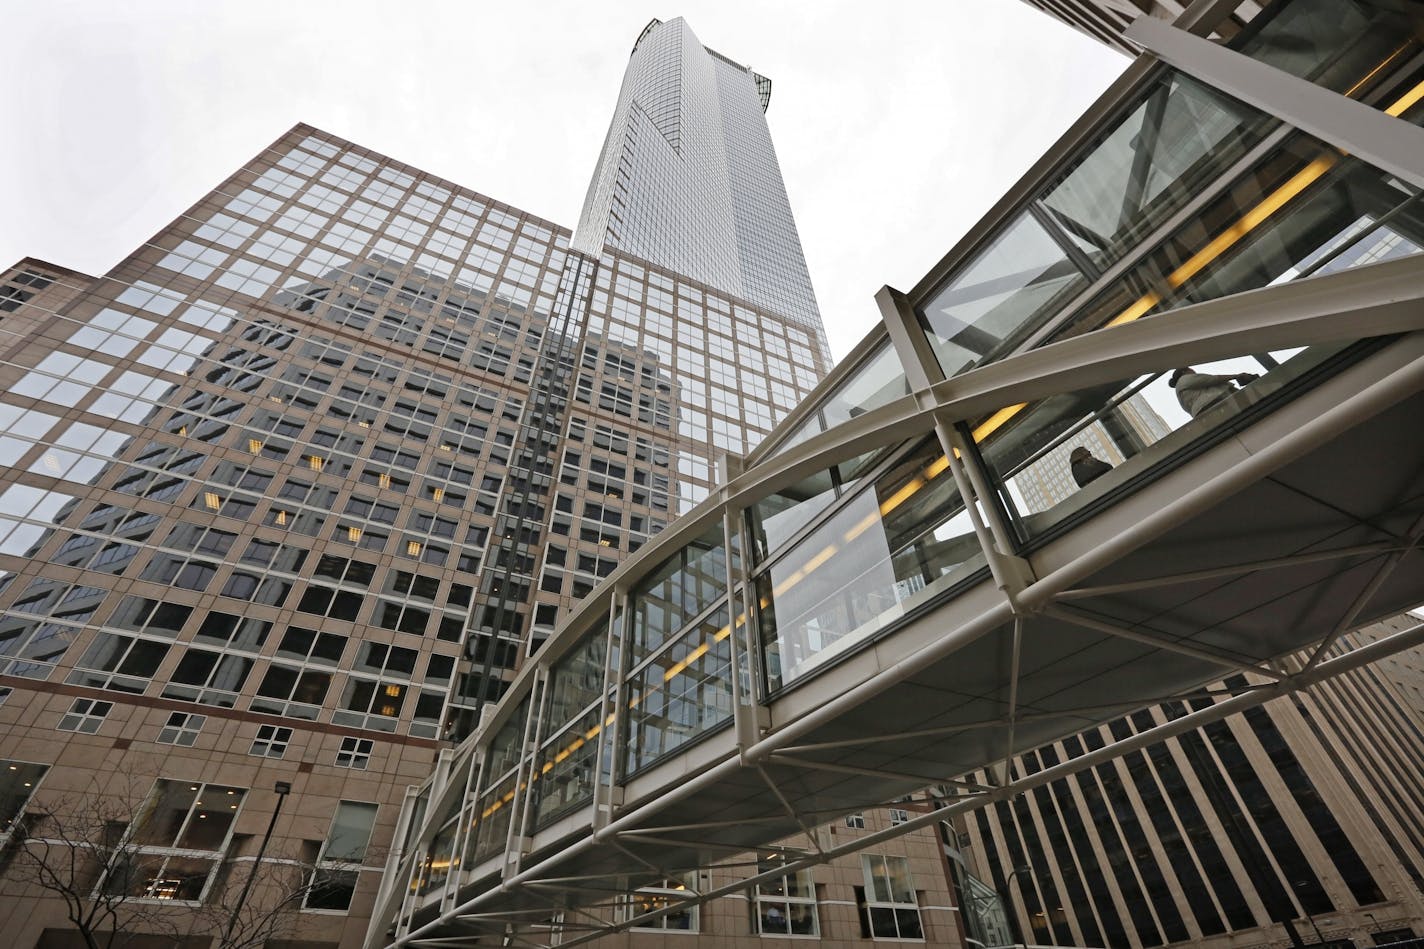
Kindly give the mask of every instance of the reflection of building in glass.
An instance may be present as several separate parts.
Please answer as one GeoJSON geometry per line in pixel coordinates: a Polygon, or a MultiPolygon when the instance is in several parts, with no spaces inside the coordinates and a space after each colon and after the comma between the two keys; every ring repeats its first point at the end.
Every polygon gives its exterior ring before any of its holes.
{"type": "Polygon", "coordinates": [[[1114,467],[1167,435],[1172,430],[1140,393],[1136,393],[1104,410],[1080,421],[1081,429],[1065,438],[1061,437],[1019,470],[1013,482],[1015,488],[1021,493],[1024,509],[1033,512],[1046,510],[1080,490],[1074,479],[1071,457],[1076,448],[1086,448],[1094,457],[1114,467]]]}
{"type": "MultiPolygon", "coordinates": [[[[444,740],[463,738],[569,606],[713,486],[720,454],[745,452],[810,391],[829,364],[815,311],[783,313],[611,248],[592,258],[569,249],[570,232],[307,127],[297,127],[102,279],[27,260],[5,274],[0,472],[0,757],[43,792],[78,791],[92,774],[121,767],[145,778],[130,806],[183,811],[184,820],[210,820],[201,800],[220,793],[235,804],[198,848],[136,822],[164,857],[133,882],[136,899],[214,900],[226,861],[250,856],[272,806],[272,780],[292,782],[294,798],[272,847],[343,885],[304,896],[307,908],[346,911],[343,936],[322,935],[319,917],[304,924],[314,937],[353,946],[362,938],[381,858],[358,870],[369,842],[386,847],[405,786],[428,773],[444,740]],[[163,803],[192,783],[219,782],[187,802],[163,803]],[[180,874],[169,850],[199,849],[180,874]]],[[[57,922],[42,912],[14,919],[0,909],[0,926],[26,934],[57,922]]],[[[32,792],[4,784],[0,797],[22,809],[32,792]]]]}

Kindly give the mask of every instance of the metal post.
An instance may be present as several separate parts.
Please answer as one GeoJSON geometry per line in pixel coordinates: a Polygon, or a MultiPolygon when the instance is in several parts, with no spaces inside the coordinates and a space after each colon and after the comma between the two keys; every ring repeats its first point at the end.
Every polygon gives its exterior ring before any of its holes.
{"type": "Polygon", "coordinates": [[[1012,928],[1015,941],[1019,945],[1026,945],[1025,936],[1017,913],[1012,904],[1012,890],[1015,879],[1021,874],[1030,872],[1031,868],[1025,865],[1016,867],[1011,871],[1005,883],[1004,892],[1000,897],[1007,918],[1012,928]]]}
{"type": "Polygon", "coordinates": [[[230,944],[241,911],[255,881],[285,798],[291,792],[291,783],[279,780],[274,789],[277,796],[277,801],[265,832],[251,871],[235,903],[223,936],[222,945],[230,944]]]}
{"type": "Polygon", "coordinates": [[[591,806],[590,827],[597,828],[608,822],[615,804],[613,790],[620,750],[617,741],[618,727],[622,720],[619,684],[627,648],[626,637],[623,633],[629,621],[626,598],[621,585],[615,585],[609,596],[608,619],[605,642],[605,652],[598,724],[599,730],[592,774],[593,788],[591,806]],[[608,764],[608,784],[603,784],[604,763],[608,764]],[[618,658],[618,668],[613,667],[615,654],[618,658]]]}

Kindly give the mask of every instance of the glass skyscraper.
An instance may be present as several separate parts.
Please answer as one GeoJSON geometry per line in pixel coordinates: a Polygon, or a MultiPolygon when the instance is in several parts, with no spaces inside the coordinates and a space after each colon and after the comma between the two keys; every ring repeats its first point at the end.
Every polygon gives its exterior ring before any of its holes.
{"type": "Polygon", "coordinates": [[[824,333],[803,253],[765,117],[772,81],[704,46],[681,17],[667,22],[652,20],[635,43],[619,99],[575,233],[574,248],[593,255],[608,247],[668,268],[777,313],[814,332],[824,348],[824,333]]]}

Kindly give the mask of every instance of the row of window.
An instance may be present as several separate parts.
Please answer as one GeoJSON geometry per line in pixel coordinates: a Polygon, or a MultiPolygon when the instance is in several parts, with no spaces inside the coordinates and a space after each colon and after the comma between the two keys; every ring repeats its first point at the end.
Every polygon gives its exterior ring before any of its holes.
{"type": "MultiPolygon", "coordinates": [[[[863,885],[853,887],[862,938],[917,941],[925,938],[918,895],[914,888],[907,857],[864,853],[861,858],[863,885]]],[[[765,935],[821,937],[816,887],[810,870],[801,870],[755,887],[751,909],[753,932],[765,935]]],[[[620,913],[624,921],[652,912],[667,911],[660,917],[633,928],[641,930],[698,932],[700,920],[697,905],[676,906],[688,893],[690,881],[674,878],[643,888],[626,898],[620,913]]],[[[775,864],[763,861],[759,866],[759,873],[775,869],[775,864]]]]}
{"type": "MultiPolygon", "coordinates": [[[[89,734],[96,734],[114,707],[112,702],[87,698],[75,699],[56,727],[60,730],[89,734]]],[[[193,746],[207,721],[207,716],[195,713],[173,712],[159,731],[156,739],[157,743],[188,747],[193,746]]],[[[294,730],[289,726],[261,725],[248,750],[250,756],[281,759],[293,738],[294,730]]],[[[334,766],[366,771],[374,750],[373,739],[344,736],[333,762],[334,766]]]]}

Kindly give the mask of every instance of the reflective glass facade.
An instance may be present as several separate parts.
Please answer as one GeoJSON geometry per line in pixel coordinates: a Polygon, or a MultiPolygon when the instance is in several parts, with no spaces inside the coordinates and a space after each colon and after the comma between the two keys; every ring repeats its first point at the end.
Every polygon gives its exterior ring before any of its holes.
{"type": "Polygon", "coordinates": [[[638,39],[574,238],[574,247],[593,256],[610,247],[681,273],[788,318],[811,331],[824,351],[824,331],[765,115],[770,96],[771,81],[703,46],[681,17],[667,22],[653,20],[638,39]]]}

